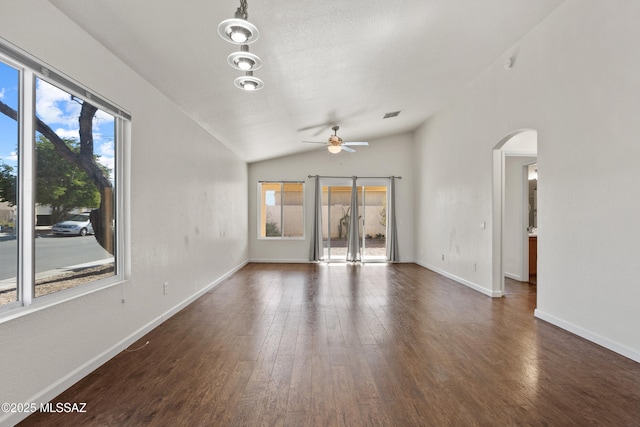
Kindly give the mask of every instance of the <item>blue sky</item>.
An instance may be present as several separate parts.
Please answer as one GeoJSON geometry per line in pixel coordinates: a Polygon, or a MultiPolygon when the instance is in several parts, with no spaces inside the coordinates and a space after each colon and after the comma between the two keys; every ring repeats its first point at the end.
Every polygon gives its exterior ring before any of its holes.
{"type": "MultiPolygon", "coordinates": [[[[17,124],[15,120],[9,118],[3,114],[0,114],[0,161],[15,167],[17,160],[16,152],[17,142],[17,124]]],[[[18,91],[18,71],[0,62],[0,101],[15,109],[17,107],[18,91]]]]}
{"type": "MultiPolygon", "coordinates": [[[[37,79],[36,86],[36,115],[50,126],[61,138],[72,138],[79,139],[78,126],[78,118],[81,106],[78,102],[72,101],[69,94],[42,80],[37,79]]],[[[113,171],[114,161],[114,117],[100,110],[99,110],[94,120],[94,153],[100,156],[100,162],[113,171]]],[[[16,122],[0,113],[0,162],[14,166],[18,165],[16,152],[18,139],[16,122]]],[[[0,100],[15,109],[18,103],[18,71],[0,62],[0,100]]]]}
{"type": "Polygon", "coordinates": [[[275,191],[271,190],[267,190],[265,193],[265,204],[269,206],[274,206],[275,204],[275,191]]]}

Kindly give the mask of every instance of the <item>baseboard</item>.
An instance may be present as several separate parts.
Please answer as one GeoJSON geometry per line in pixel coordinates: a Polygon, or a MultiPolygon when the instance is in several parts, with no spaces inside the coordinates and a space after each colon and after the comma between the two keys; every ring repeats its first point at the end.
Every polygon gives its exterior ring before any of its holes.
{"type": "Polygon", "coordinates": [[[454,275],[446,271],[437,268],[428,264],[417,261],[414,262],[421,266],[437,273],[443,276],[453,280],[472,289],[484,294],[490,297],[502,297],[504,293],[500,290],[494,291],[481,286],[467,280],[454,275]]]}
{"type": "MultiPolygon", "coordinates": [[[[49,402],[79,381],[123,351],[165,321],[209,291],[217,286],[223,281],[242,268],[249,262],[244,261],[211,283],[154,319],[146,324],[130,335],[126,337],[110,348],[101,353],[61,378],[26,401],[30,403],[34,402],[36,404],[49,402]]],[[[0,418],[0,427],[9,426],[14,426],[24,419],[28,417],[31,413],[9,413],[0,418]]]]}
{"type": "Polygon", "coordinates": [[[526,280],[523,280],[522,276],[517,274],[510,273],[505,271],[504,274],[505,277],[512,279],[517,281],[524,282],[528,281],[528,277],[526,280]]]}
{"type": "Polygon", "coordinates": [[[535,308],[534,315],[537,318],[547,322],[603,347],[628,358],[636,362],[640,363],[640,351],[627,347],[602,336],[559,318],[555,316],[535,308]]]}
{"type": "MultiPolygon", "coordinates": [[[[281,264],[293,263],[348,263],[347,261],[335,260],[329,261],[325,260],[321,261],[311,261],[307,259],[250,259],[248,263],[283,263],[281,264]]],[[[371,260],[363,262],[366,264],[375,263],[394,263],[398,264],[405,263],[416,263],[412,260],[408,260],[396,261],[392,262],[384,260],[371,260]]]]}

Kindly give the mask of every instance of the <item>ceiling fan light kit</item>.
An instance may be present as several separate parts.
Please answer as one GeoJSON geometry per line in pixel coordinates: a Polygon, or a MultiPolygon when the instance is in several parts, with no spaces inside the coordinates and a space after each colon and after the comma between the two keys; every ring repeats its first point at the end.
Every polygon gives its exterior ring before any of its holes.
{"type": "Polygon", "coordinates": [[[233,44],[241,45],[240,50],[229,55],[227,59],[228,64],[234,68],[245,72],[245,76],[236,78],[234,82],[235,86],[244,90],[251,91],[260,90],[265,84],[258,78],[253,76],[253,71],[261,67],[262,63],[258,56],[249,52],[248,44],[255,42],[259,36],[258,29],[248,21],[247,4],[247,0],[240,0],[240,6],[235,13],[234,18],[223,20],[218,27],[218,33],[224,40],[233,44]]]}
{"type": "Polygon", "coordinates": [[[335,125],[332,128],[335,134],[330,136],[327,142],[309,141],[302,141],[305,143],[311,143],[322,144],[327,145],[327,150],[333,154],[337,154],[343,151],[352,153],[356,151],[349,146],[354,145],[369,145],[368,142],[344,142],[343,139],[336,135],[338,130],[339,130],[339,126],[335,125]]]}

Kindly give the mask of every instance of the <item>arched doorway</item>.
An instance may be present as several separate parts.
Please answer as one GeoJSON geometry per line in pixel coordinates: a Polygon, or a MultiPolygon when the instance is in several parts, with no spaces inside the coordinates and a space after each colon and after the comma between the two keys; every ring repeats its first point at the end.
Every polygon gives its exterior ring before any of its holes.
{"type": "MultiPolygon", "coordinates": [[[[505,189],[506,181],[505,166],[507,157],[514,156],[537,158],[537,132],[532,129],[520,129],[508,134],[497,143],[493,150],[493,184],[492,243],[492,291],[493,295],[503,296],[505,291],[505,268],[504,255],[505,221],[506,216],[505,207],[505,189]]],[[[525,209],[527,205],[527,200],[521,200],[521,217],[525,218],[525,209]]],[[[527,251],[524,240],[522,241],[522,252],[519,257],[524,258],[527,251]]],[[[523,240],[526,233],[526,225],[521,229],[523,240]]]]}

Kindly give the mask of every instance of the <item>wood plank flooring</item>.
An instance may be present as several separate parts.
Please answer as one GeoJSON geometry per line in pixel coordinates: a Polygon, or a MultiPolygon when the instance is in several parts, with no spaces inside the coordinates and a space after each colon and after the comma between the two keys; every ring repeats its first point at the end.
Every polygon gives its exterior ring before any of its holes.
{"type": "Polygon", "coordinates": [[[153,426],[499,426],[522,425],[559,426],[640,426],[640,365],[533,317],[536,295],[529,286],[509,282],[505,298],[492,299],[414,264],[324,265],[320,264],[250,264],[130,347],[135,349],[149,341],[141,350],[120,354],[58,397],[54,402],[87,402],[85,414],[35,413],[20,425],[153,426]]]}

